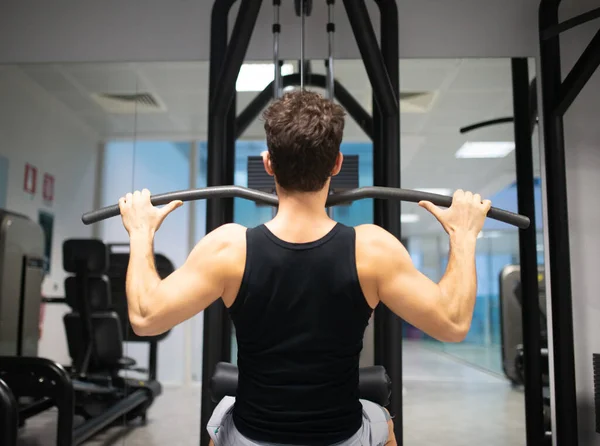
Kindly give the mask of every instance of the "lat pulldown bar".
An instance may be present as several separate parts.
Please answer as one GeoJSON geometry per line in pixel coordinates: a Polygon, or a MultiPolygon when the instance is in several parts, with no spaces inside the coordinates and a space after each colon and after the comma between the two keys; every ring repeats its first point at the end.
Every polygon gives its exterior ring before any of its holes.
{"type": "MultiPolygon", "coordinates": [[[[354,189],[332,194],[327,199],[326,207],[349,203],[364,199],[376,199],[406,201],[416,203],[425,200],[430,201],[438,206],[449,207],[452,202],[452,197],[413,190],[373,186],[354,189]]],[[[278,197],[274,194],[267,193],[239,186],[217,186],[211,187],[178,191],[155,195],[151,195],[151,203],[156,206],[163,205],[175,200],[190,201],[204,199],[229,198],[241,198],[268,205],[278,206],[278,197]]],[[[492,207],[487,217],[525,229],[529,227],[530,221],[527,217],[501,209],[492,207]]],[[[116,216],[120,214],[119,205],[116,204],[82,214],[82,222],[87,225],[101,221],[116,216]]]]}

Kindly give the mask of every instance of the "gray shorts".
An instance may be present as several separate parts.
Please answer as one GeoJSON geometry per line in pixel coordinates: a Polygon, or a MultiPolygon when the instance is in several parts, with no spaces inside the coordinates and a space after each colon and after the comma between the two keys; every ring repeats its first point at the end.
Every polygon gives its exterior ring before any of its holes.
{"type": "MultiPolygon", "coordinates": [[[[363,408],[363,425],[351,438],[331,446],[382,446],[387,442],[389,433],[388,422],[390,418],[388,412],[378,405],[368,400],[361,400],[363,408]]],[[[213,413],[208,423],[207,428],[209,434],[216,446],[282,446],[270,443],[258,443],[243,436],[237,429],[234,424],[232,417],[232,410],[236,399],[232,397],[225,397],[220,402],[213,413]]]]}

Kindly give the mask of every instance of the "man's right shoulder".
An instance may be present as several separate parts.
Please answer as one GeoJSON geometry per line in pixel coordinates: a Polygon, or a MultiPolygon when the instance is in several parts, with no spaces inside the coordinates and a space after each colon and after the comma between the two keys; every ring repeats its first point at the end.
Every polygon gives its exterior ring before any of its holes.
{"type": "Polygon", "coordinates": [[[398,241],[391,233],[377,225],[373,224],[363,224],[355,227],[356,237],[356,245],[358,250],[361,255],[372,256],[379,256],[390,250],[398,241]]]}
{"type": "Polygon", "coordinates": [[[355,227],[357,242],[364,243],[374,243],[376,244],[388,242],[396,238],[386,230],[379,226],[374,224],[364,224],[355,227]]]}

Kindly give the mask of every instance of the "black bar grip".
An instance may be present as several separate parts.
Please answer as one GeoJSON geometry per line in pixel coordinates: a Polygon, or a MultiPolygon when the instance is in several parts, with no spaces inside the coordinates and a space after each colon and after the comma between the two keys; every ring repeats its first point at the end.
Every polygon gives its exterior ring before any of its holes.
{"type": "MultiPolygon", "coordinates": [[[[438,206],[449,207],[452,202],[452,197],[412,190],[373,186],[349,190],[333,194],[328,197],[326,205],[328,207],[345,204],[364,199],[387,199],[418,203],[423,200],[430,201],[438,206]]],[[[205,188],[179,191],[151,196],[151,203],[156,206],[163,205],[175,200],[188,201],[205,199],[234,198],[243,198],[259,203],[274,206],[278,206],[278,199],[276,195],[239,186],[217,186],[205,188]]],[[[492,207],[487,217],[525,229],[529,228],[530,222],[528,217],[504,210],[492,207]]],[[[120,214],[118,204],[86,213],[82,217],[83,223],[87,225],[94,223],[116,216],[120,214]]]]}
{"type": "MultiPolygon", "coordinates": [[[[279,203],[276,195],[271,194],[239,186],[215,186],[204,188],[178,191],[154,195],[151,196],[151,203],[156,206],[168,204],[172,201],[179,200],[184,202],[212,198],[244,198],[258,203],[275,206],[279,203]]],[[[83,214],[82,218],[82,222],[87,225],[120,215],[119,204],[106,207],[83,214]]]]}
{"type": "MultiPolygon", "coordinates": [[[[373,186],[349,190],[330,195],[327,201],[327,206],[333,206],[341,204],[345,204],[359,200],[368,198],[381,199],[389,199],[417,203],[421,201],[429,201],[438,206],[449,207],[452,203],[452,197],[412,190],[373,186]]],[[[530,226],[530,221],[528,217],[497,208],[492,207],[488,213],[487,217],[496,220],[507,223],[525,230],[530,226]]]]}

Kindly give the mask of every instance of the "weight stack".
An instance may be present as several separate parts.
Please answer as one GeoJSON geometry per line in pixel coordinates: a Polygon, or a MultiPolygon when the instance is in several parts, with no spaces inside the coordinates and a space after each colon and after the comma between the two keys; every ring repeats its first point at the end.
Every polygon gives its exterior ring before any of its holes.
{"type": "Polygon", "coordinates": [[[593,354],[593,365],[594,387],[594,398],[595,416],[595,420],[596,432],[600,434],[600,354],[593,354]]]}

